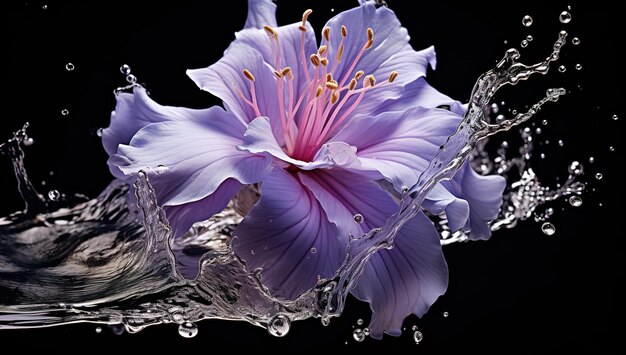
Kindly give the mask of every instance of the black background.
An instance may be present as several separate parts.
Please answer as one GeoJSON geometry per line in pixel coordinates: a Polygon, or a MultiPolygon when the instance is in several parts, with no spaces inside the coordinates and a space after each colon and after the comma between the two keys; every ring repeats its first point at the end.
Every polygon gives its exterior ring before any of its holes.
{"type": "MultiPolygon", "coordinates": [[[[222,346],[278,351],[314,349],[321,351],[402,350],[406,352],[443,353],[454,351],[497,353],[537,353],[572,350],[599,353],[624,353],[622,298],[616,289],[624,280],[624,258],[621,226],[625,195],[621,176],[623,140],[623,71],[617,53],[623,42],[619,29],[624,26],[618,10],[602,3],[580,4],[571,1],[545,5],[516,3],[497,6],[467,2],[460,4],[390,0],[389,4],[409,31],[414,48],[436,45],[439,67],[429,75],[429,81],[442,92],[466,102],[476,77],[494,65],[508,47],[517,46],[529,34],[535,38],[522,53],[522,61],[531,62],[547,57],[559,30],[565,29],[582,40],[580,46],[567,45],[557,65],[567,66],[565,74],[552,68],[550,74],[502,91],[496,102],[505,101],[504,109],[521,109],[539,99],[548,87],[565,87],[572,92],[557,103],[548,104],[531,122],[544,130],[538,141],[551,140],[538,148],[531,164],[546,184],[554,186],[556,177],[565,178],[570,161],[579,159],[585,166],[588,191],[582,196],[584,204],[576,209],[563,200],[550,205],[557,211],[552,220],[558,230],[553,237],[542,234],[538,223],[528,220],[512,230],[496,232],[491,240],[444,247],[450,270],[450,288],[423,319],[409,317],[405,323],[407,330],[416,323],[424,334],[423,342],[415,346],[410,330],[398,338],[354,342],[351,334],[358,318],[369,319],[368,307],[352,299],[344,315],[325,328],[316,320],[295,323],[286,338],[273,338],[264,330],[245,323],[210,320],[199,323],[199,335],[191,340],[180,337],[174,325],[151,327],[138,334],[114,335],[107,327],[98,335],[93,324],[75,325],[47,329],[0,331],[0,347],[19,344],[21,350],[39,346],[78,350],[83,341],[100,349],[122,350],[127,346],[158,349],[164,345],[204,347],[208,352],[222,346]],[[567,25],[559,23],[557,15],[571,4],[573,20],[567,25]],[[535,19],[528,29],[520,21],[528,13],[535,19]],[[601,181],[593,177],[598,171],[604,175],[601,181]],[[574,64],[581,63],[584,69],[575,71],[574,64]],[[594,164],[586,163],[590,155],[596,159],[594,164]],[[621,117],[616,122],[610,118],[614,113],[621,117]],[[554,144],[562,138],[564,147],[554,144]]],[[[114,105],[113,89],[126,84],[118,67],[129,63],[133,74],[150,89],[153,99],[162,104],[201,108],[220,103],[194,85],[185,75],[185,69],[209,66],[219,58],[245,20],[245,1],[185,1],[131,3],[124,1],[27,1],[2,3],[0,41],[3,60],[0,138],[6,139],[27,120],[31,123],[30,134],[36,143],[26,150],[29,174],[43,193],[51,189],[94,196],[111,180],[96,129],[108,126],[108,116],[114,105]],[[69,61],[76,66],[71,73],[64,68],[69,61]]],[[[298,21],[304,9],[313,8],[312,22],[319,31],[330,16],[353,5],[356,1],[279,1],[279,25],[298,21]]],[[[0,211],[2,215],[21,208],[8,160],[0,165],[0,211]]],[[[502,137],[512,143],[519,142],[519,133],[513,132],[502,137]]]]}

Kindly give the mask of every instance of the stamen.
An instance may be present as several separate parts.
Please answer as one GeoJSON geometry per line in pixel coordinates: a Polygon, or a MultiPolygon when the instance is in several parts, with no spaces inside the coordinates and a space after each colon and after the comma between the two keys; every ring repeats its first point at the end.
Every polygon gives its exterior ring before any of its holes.
{"type": "Polygon", "coordinates": [[[316,91],[316,97],[320,97],[323,91],[323,88],[320,86],[319,85],[316,91]]]}
{"type": "Polygon", "coordinates": [[[251,72],[247,69],[243,69],[243,73],[246,78],[253,82],[255,81],[255,78],[251,72]]]}
{"type": "Polygon", "coordinates": [[[328,82],[333,80],[332,73],[328,73],[326,76],[326,81],[328,82]]]}
{"type": "Polygon", "coordinates": [[[278,78],[280,79],[282,78],[282,74],[279,72],[275,70],[274,72],[273,70],[274,75],[278,78]]]}
{"type": "MultiPolygon", "coordinates": [[[[344,52],[344,47],[343,43],[342,43],[341,43],[338,49],[338,51],[335,59],[337,63],[341,62],[342,57],[344,52]]],[[[343,38],[342,41],[343,42],[343,38]]]]}
{"type": "Polygon", "coordinates": [[[319,55],[313,54],[310,56],[310,60],[312,64],[316,67],[318,67],[320,64],[320,60],[318,56],[319,55]]]}
{"type": "Polygon", "coordinates": [[[318,50],[318,55],[320,55],[320,56],[324,54],[327,50],[327,46],[326,45],[322,45],[318,50]]]}
{"type": "Polygon", "coordinates": [[[339,87],[337,82],[334,80],[333,80],[325,83],[326,88],[328,88],[332,90],[336,90],[339,87]]]}
{"type": "Polygon", "coordinates": [[[266,25],[263,27],[269,37],[276,40],[278,37],[278,33],[271,27],[266,25]]]}
{"type": "Polygon", "coordinates": [[[321,64],[325,66],[329,65],[328,64],[328,59],[326,58],[321,58],[320,61],[321,64]]]}
{"type": "Polygon", "coordinates": [[[322,33],[324,38],[328,43],[330,40],[330,29],[327,25],[323,30],[322,33]]]}
{"type": "Polygon", "coordinates": [[[337,90],[333,90],[331,94],[331,99],[330,101],[333,105],[338,101],[339,97],[339,92],[337,90]]]}
{"type": "Polygon", "coordinates": [[[342,25],[341,28],[341,34],[343,38],[347,37],[347,27],[344,25],[342,25]]]}
{"type": "Polygon", "coordinates": [[[312,9],[308,9],[304,11],[302,18],[302,24],[303,28],[305,26],[308,19],[308,17],[313,11],[312,9]]]}
{"type": "Polygon", "coordinates": [[[356,79],[352,79],[349,84],[348,89],[350,90],[354,90],[357,84],[357,80],[356,79]]]}
{"type": "Polygon", "coordinates": [[[305,32],[307,31],[306,27],[302,25],[301,25],[298,27],[300,31],[305,32]]]}
{"type": "Polygon", "coordinates": [[[398,72],[394,71],[392,71],[389,77],[388,81],[391,83],[397,78],[398,74],[398,72]]]}
{"type": "Polygon", "coordinates": [[[374,87],[376,83],[376,81],[373,75],[370,74],[366,76],[365,77],[363,81],[363,88],[374,87]]]}
{"type": "Polygon", "coordinates": [[[358,80],[364,75],[364,71],[360,70],[355,73],[354,79],[358,80]]]}
{"type": "Polygon", "coordinates": [[[282,69],[280,73],[281,75],[281,77],[283,77],[287,76],[289,80],[293,80],[294,78],[292,71],[290,67],[286,67],[282,69]]]}

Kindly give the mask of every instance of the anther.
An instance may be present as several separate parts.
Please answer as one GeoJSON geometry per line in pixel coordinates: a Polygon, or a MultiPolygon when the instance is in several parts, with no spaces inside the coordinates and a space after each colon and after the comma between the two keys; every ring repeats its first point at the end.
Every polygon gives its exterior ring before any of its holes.
{"type": "Polygon", "coordinates": [[[331,104],[335,104],[338,101],[339,97],[339,92],[335,90],[333,90],[331,94],[331,96],[330,100],[331,104]]]}
{"type": "Polygon", "coordinates": [[[274,39],[277,39],[278,37],[278,33],[271,27],[266,25],[263,27],[266,32],[268,36],[274,39]]]}
{"type": "Polygon", "coordinates": [[[351,79],[351,80],[348,87],[349,90],[354,90],[357,84],[357,80],[355,79],[351,79]]]}
{"type": "Polygon", "coordinates": [[[282,78],[282,74],[279,72],[275,70],[274,72],[273,70],[274,75],[278,78],[280,79],[282,78]]]}
{"type": "Polygon", "coordinates": [[[391,83],[397,78],[398,74],[398,72],[394,71],[392,71],[389,77],[388,81],[391,83]]]}
{"type": "Polygon", "coordinates": [[[358,80],[364,75],[364,71],[360,70],[355,73],[354,79],[358,80]]]}
{"type": "Polygon", "coordinates": [[[312,54],[310,57],[310,60],[313,65],[317,67],[318,67],[320,63],[320,59],[316,54],[312,54]]]}
{"type": "Polygon", "coordinates": [[[302,26],[304,27],[306,23],[307,19],[308,21],[308,16],[314,11],[310,9],[308,9],[304,11],[302,18],[302,26]]]}
{"type": "Polygon", "coordinates": [[[329,65],[328,64],[328,59],[326,58],[321,58],[320,61],[321,64],[325,66],[329,65]]]}
{"type": "Polygon", "coordinates": [[[368,27],[367,31],[367,35],[368,39],[364,47],[366,49],[370,49],[373,44],[373,39],[374,33],[372,29],[368,27]]]}
{"type": "Polygon", "coordinates": [[[251,72],[247,69],[243,69],[243,73],[245,77],[251,81],[255,82],[255,78],[251,72]]]}
{"type": "Polygon", "coordinates": [[[323,91],[323,88],[320,86],[318,86],[316,92],[316,97],[322,96],[321,95],[323,91]]]}
{"type": "Polygon", "coordinates": [[[330,28],[328,26],[324,27],[324,28],[322,32],[323,36],[327,42],[330,41],[330,28]]]}
{"type": "Polygon", "coordinates": [[[337,89],[338,87],[338,83],[334,80],[332,80],[325,83],[326,88],[333,90],[337,89]]]}
{"type": "Polygon", "coordinates": [[[373,75],[370,74],[370,75],[365,76],[363,83],[363,87],[365,88],[370,87],[374,87],[376,83],[376,81],[373,75]]]}
{"type": "Polygon", "coordinates": [[[287,77],[291,80],[295,79],[294,78],[292,71],[290,67],[286,67],[282,69],[280,73],[282,77],[287,77]]]}
{"type": "Polygon", "coordinates": [[[333,80],[332,73],[328,73],[326,76],[326,81],[331,81],[333,80]]]}
{"type": "Polygon", "coordinates": [[[327,50],[327,46],[325,45],[323,45],[319,47],[318,51],[318,55],[320,55],[320,56],[324,54],[327,50]]]}
{"type": "Polygon", "coordinates": [[[347,27],[344,25],[342,25],[341,28],[341,34],[343,38],[347,37],[347,27]]]}

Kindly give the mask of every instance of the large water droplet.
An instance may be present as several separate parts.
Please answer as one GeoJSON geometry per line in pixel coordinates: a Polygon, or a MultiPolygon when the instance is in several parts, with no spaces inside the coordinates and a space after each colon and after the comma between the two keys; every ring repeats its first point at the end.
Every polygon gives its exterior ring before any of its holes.
{"type": "Polygon", "coordinates": [[[413,335],[413,339],[417,345],[418,344],[423,340],[423,333],[421,331],[417,330],[416,330],[413,335]]]}
{"type": "Polygon", "coordinates": [[[270,334],[277,337],[283,337],[288,333],[290,329],[290,325],[291,321],[286,315],[278,314],[269,321],[267,329],[270,334]]]}
{"type": "Polygon", "coordinates": [[[75,65],[72,63],[70,62],[66,64],[65,67],[67,71],[73,71],[75,69],[75,65]]]}
{"type": "Polygon", "coordinates": [[[567,11],[562,11],[559,16],[559,21],[562,23],[568,23],[570,22],[572,18],[571,14],[567,11]]]}
{"type": "Polygon", "coordinates": [[[354,218],[355,223],[359,224],[363,222],[364,218],[362,214],[356,213],[358,214],[355,214],[353,218],[354,218]]]}
{"type": "Polygon", "coordinates": [[[178,332],[182,337],[187,338],[191,338],[195,337],[198,333],[198,329],[197,325],[191,322],[185,322],[181,324],[180,324],[178,328],[178,332]]]}
{"type": "Polygon", "coordinates": [[[120,72],[125,75],[129,75],[131,73],[131,69],[129,65],[125,64],[123,64],[120,68],[120,72]]]}
{"type": "Polygon", "coordinates": [[[353,332],[353,336],[354,340],[358,342],[362,342],[365,338],[366,336],[362,329],[355,329],[353,332]]]}
{"type": "Polygon", "coordinates": [[[54,201],[58,201],[61,196],[60,192],[57,190],[51,190],[48,192],[48,196],[50,200],[54,201]]]}
{"type": "Polygon", "coordinates": [[[569,202],[571,206],[577,207],[581,206],[583,201],[582,200],[579,196],[574,196],[576,195],[569,197],[569,202]]]}
{"type": "Polygon", "coordinates": [[[526,27],[529,27],[533,24],[533,20],[531,16],[527,15],[525,15],[522,20],[522,24],[526,27]]]}
{"type": "Polygon", "coordinates": [[[541,229],[544,234],[550,236],[555,234],[556,230],[555,226],[553,224],[549,222],[546,222],[542,224],[541,229]]]}
{"type": "Polygon", "coordinates": [[[601,173],[597,173],[596,172],[595,177],[597,180],[601,180],[603,178],[603,174],[601,173]]]}
{"type": "Polygon", "coordinates": [[[575,45],[579,45],[580,43],[580,39],[578,37],[574,37],[573,39],[572,37],[572,44],[575,45]]]}

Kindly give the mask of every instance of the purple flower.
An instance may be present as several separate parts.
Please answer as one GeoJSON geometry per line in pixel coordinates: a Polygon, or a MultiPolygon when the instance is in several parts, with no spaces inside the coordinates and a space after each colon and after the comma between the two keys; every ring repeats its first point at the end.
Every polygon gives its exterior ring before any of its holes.
{"type": "MultiPolygon", "coordinates": [[[[434,48],[414,52],[408,41],[408,34],[391,10],[367,3],[333,17],[322,30],[319,46],[305,12],[301,22],[277,28],[274,14],[275,5],[267,0],[249,0],[250,10],[245,27],[218,62],[207,68],[187,71],[198,86],[223,100],[225,110],[219,107],[202,110],[160,106],[151,100],[142,88],[136,87],[133,94],[120,94],[110,127],[103,131],[103,141],[113,175],[131,181],[140,169],[146,171],[176,235],[186,233],[194,222],[206,219],[223,209],[239,191],[254,183],[260,186],[260,199],[251,207],[235,231],[234,251],[245,260],[250,271],[262,267],[262,281],[279,297],[294,298],[315,285],[318,278],[332,277],[342,262],[349,236],[359,236],[373,228],[382,226],[398,207],[394,197],[415,183],[446,138],[454,132],[466,108],[430,87],[424,79],[428,66],[435,66],[434,48]]],[[[412,312],[420,317],[447,287],[447,268],[434,224],[421,212],[398,232],[395,247],[371,256],[353,294],[371,305],[373,316],[370,326],[372,336],[380,338],[384,332],[398,336],[403,319],[412,312]]],[[[473,239],[487,239],[491,233],[486,222],[497,215],[504,186],[503,178],[478,176],[467,164],[452,180],[436,186],[422,208],[433,214],[445,213],[453,230],[466,230],[473,239]]]]}

